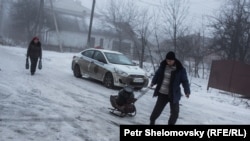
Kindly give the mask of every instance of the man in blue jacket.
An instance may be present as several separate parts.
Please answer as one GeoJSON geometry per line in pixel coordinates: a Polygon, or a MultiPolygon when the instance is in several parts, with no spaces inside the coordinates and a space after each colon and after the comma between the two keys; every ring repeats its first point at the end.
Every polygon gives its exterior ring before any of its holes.
{"type": "Polygon", "coordinates": [[[181,98],[181,92],[180,85],[182,85],[185,93],[186,97],[189,98],[190,92],[189,82],[186,71],[181,62],[177,59],[176,60],[175,53],[171,51],[167,53],[165,60],[162,61],[153,78],[151,82],[150,87],[156,86],[153,96],[153,98],[157,96],[157,100],[154,108],[151,114],[150,119],[150,125],[154,125],[156,120],[160,115],[167,104],[169,101],[170,105],[170,116],[168,121],[168,125],[174,125],[176,122],[178,118],[179,114],[179,102],[181,98]]]}

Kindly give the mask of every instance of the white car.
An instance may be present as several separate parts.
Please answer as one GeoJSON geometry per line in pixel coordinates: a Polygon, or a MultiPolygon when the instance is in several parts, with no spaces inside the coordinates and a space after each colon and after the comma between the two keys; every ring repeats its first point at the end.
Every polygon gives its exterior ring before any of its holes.
{"type": "Polygon", "coordinates": [[[74,76],[80,79],[83,75],[94,79],[103,82],[104,86],[108,87],[109,88],[114,88],[114,86],[119,87],[124,87],[125,85],[129,85],[133,87],[138,90],[144,88],[142,87],[147,87],[149,80],[145,71],[138,66],[133,63],[129,58],[120,52],[102,49],[91,48],[84,50],[74,56],[73,55],[72,66],[71,66],[74,76]]]}

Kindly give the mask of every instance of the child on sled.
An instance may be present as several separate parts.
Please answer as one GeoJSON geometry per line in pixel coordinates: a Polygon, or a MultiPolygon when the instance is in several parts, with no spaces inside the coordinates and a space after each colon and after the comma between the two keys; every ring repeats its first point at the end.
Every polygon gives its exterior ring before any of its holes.
{"type": "Polygon", "coordinates": [[[134,103],[136,100],[136,98],[134,96],[134,91],[132,87],[130,86],[125,86],[124,88],[119,91],[118,95],[111,95],[110,98],[111,104],[114,108],[112,112],[114,113],[115,109],[116,111],[120,111],[121,115],[124,116],[128,114],[130,114],[135,113],[136,109],[135,108],[134,103]]]}

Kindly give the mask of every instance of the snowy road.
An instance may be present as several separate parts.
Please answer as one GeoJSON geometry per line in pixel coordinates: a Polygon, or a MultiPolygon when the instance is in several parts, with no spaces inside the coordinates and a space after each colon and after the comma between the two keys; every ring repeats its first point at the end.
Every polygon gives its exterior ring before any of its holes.
{"type": "Polygon", "coordinates": [[[1,66],[0,101],[0,114],[1,120],[0,129],[1,139],[6,140],[59,140],[96,140],[96,138],[102,138],[103,134],[109,138],[107,139],[103,138],[102,140],[118,139],[117,138],[119,132],[118,128],[105,128],[104,124],[111,124],[107,122],[104,122],[107,115],[107,109],[110,105],[109,100],[109,95],[117,92],[114,90],[107,89],[97,82],[93,82],[89,80],[81,79],[77,79],[74,77],[70,67],[71,64],[72,54],[64,55],[55,58],[52,53],[44,53],[42,70],[37,70],[35,75],[31,76],[28,70],[24,70],[25,50],[20,48],[18,51],[11,51],[11,47],[7,49],[1,49],[1,62],[1,66]],[[96,130],[89,129],[90,125],[96,130]],[[56,59],[62,60],[58,62],[56,59]],[[61,63],[57,65],[55,62],[61,63]],[[109,133],[113,131],[113,135],[109,133]],[[97,103],[99,104],[93,104],[93,102],[97,103]],[[93,90],[93,84],[95,88],[93,90]]]}
{"type": "MultiPolygon", "coordinates": [[[[152,97],[152,89],[136,103],[137,111],[137,115],[132,118],[121,118],[115,117],[109,114],[108,108],[111,107],[109,100],[109,95],[116,95],[118,91],[105,88],[101,83],[84,78],[80,79],[74,77],[71,68],[72,53],[62,53],[47,51],[43,51],[43,70],[37,70],[35,75],[31,76],[29,70],[25,70],[25,58],[26,48],[6,47],[0,46],[0,137],[0,141],[71,141],[119,141],[119,127],[110,122],[111,121],[121,124],[148,124],[150,115],[156,99],[152,97]]],[[[177,124],[249,124],[250,110],[244,103],[249,102],[229,96],[220,94],[215,90],[207,92],[206,87],[207,80],[194,80],[198,84],[202,85],[201,89],[195,86],[191,87],[192,93],[189,99],[182,97],[181,104],[180,117],[177,124]]],[[[157,124],[163,124],[167,123],[169,112],[168,105],[157,121],[157,124]]]]}

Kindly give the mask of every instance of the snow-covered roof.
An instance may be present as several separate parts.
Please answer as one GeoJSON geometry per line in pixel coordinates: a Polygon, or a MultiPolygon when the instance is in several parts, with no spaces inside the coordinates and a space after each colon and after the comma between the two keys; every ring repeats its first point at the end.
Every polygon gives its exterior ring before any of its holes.
{"type": "MultiPolygon", "coordinates": [[[[85,15],[90,15],[91,11],[90,9],[80,4],[82,3],[78,0],[57,0],[53,2],[53,7],[55,11],[63,13],[72,15],[82,17],[85,15]]],[[[51,7],[50,3],[46,3],[45,6],[46,7],[51,8],[51,7]]]]}

